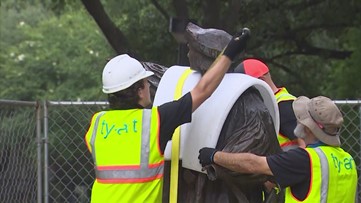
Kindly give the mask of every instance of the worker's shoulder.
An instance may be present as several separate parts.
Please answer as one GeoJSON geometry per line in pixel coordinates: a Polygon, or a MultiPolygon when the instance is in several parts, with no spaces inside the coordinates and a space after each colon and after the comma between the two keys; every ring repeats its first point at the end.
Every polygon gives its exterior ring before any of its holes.
{"type": "Polygon", "coordinates": [[[309,156],[307,151],[303,148],[299,147],[297,148],[291,149],[287,151],[277,154],[272,155],[271,154],[270,159],[281,161],[283,160],[284,161],[290,162],[290,161],[294,162],[301,161],[307,161],[309,160],[309,156]]]}

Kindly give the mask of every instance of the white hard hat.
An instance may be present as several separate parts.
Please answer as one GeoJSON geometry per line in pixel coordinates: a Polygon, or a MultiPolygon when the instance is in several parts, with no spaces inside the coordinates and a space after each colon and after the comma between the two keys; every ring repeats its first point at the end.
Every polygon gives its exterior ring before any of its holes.
{"type": "Polygon", "coordinates": [[[125,89],[129,87],[136,82],[140,80],[150,76],[154,74],[154,73],[150,71],[146,71],[140,62],[126,54],[125,54],[114,57],[105,65],[102,76],[103,88],[103,92],[108,94],[120,91],[125,89]]]}

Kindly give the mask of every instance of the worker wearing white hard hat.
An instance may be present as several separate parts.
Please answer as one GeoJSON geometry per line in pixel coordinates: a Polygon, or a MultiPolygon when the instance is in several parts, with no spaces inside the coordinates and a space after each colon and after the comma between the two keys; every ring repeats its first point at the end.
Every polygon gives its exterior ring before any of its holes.
{"type": "Polygon", "coordinates": [[[103,71],[102,79],[103,85],[103,92],[107,94],[117,92],[125,89],[129,87],[136,82],[140,80],[148,77],[154,74],[153,72],[145,70],[139,61],[131,57],[126,54],[124,54],[115,57],[108,62],[105,67],[103,71]]]}
{"type": "Polygon", "coordinates": [[[182,124],[190,122],[192,113],[211,95],[220,83],[236,55],[242,52],[249,33],[243,30],[234,36],[221,54],[192,90],[177,100],[147,109],[151,103],[148,79],[154,73],[145,70],[139,61],[125,54],[117,56],[109,61],[105,66],[102,79],[103,83],[103,92],[108,94],[109,110],[98,112],[92,117],[90,126],[85,136],[87,146],[92,155],[95,169],[95,181],[92,188],[91,203],[104,202],[162,202],[162,193],[164,160],[163,155],[167,143],[171,138],[175,129],[182,124]]]}

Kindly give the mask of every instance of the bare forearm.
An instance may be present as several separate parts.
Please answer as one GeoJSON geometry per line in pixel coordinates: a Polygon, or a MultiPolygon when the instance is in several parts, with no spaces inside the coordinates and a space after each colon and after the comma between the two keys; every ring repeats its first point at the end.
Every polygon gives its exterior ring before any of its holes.
{"type": "Polygon", "coordinates": [[[209,97],[214,91],[220,83],[221,82],[231,63],[230,59],[227,57],[222,55],[214,62],[208,71],[207,71],[198,84],[196,88],[199,88],[201,92],[209,97]]]}
{"type": "Polygon", "coordinates": [[[250,153],[230,153],[222,152],[218,151],[214,156],[214,161],[216,164],[237,172],[244,173],[257,174],[261,174],[272,175],[272,173],[270,169],[266,160],[266,157],[260,156],[255,155],[250,153]]]}

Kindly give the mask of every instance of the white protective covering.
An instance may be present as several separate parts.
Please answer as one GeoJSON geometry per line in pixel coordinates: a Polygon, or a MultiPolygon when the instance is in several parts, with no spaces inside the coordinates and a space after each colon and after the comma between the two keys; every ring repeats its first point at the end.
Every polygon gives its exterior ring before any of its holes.
{"type": "MultiPolygon", "coordinates": [[[[276,133],[278,134],[279,128],[279,118],[278,107],[273,93],[269,86],[263,81],[241,73],[227,73],[219,86],[209,99],[206,100],[192,115],[192,123],[182,124],[180,131],[180,159],[182,159],[182,166],[186,168],[202,172],[198,159],[198,153],[200,148],[207,147],[215,147],[218,141],[218,138],[229,112],[235,102],[245,90],[252,86],[258,89],[263,98],[264,102],[270,113],[273,120],[276,133]]],[[[183,72],[190,67],[178,66],[172,66],[166,71],[162,77],[157,90],[154,101],[154,105],[158,106],[169,101],[173,101],[177,83],[183,72]]],[[[183,95],[192,90],[201,78],[201,74],[197,72],[193,72],[188,76],[183,85],[182,94],[183,95]]],[[[170,160],[171,156],[171,140],[167,144],[164,156],[166,160],[170,160]]]]}

